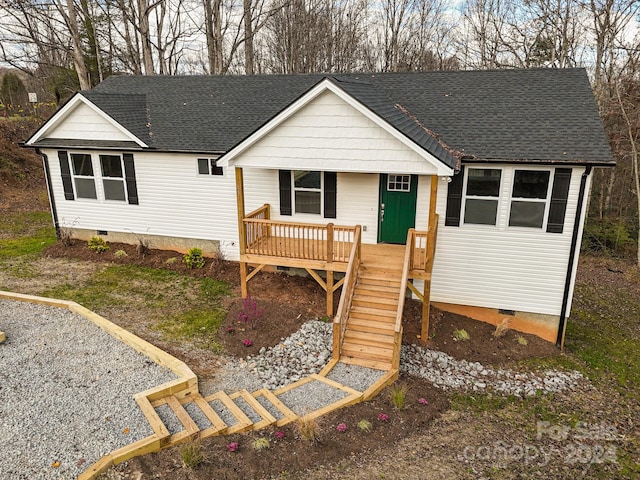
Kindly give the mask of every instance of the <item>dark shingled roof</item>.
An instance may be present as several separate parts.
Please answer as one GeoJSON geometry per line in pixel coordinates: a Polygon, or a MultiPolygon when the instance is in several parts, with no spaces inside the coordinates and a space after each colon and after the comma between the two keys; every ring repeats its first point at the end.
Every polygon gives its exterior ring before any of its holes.
{"type": "Polygon", "coordinates": [[[227,152],[323,79],[329,77],[341,88],[408,137],[448,165],[457,151],[478,161],[509,161],[614,164],[585,69],[530,69],[518,70],[329,75],[197,76],[112,76],[84,95],[152,148],[170,151],[227,152]]]}
{"type": "Polygon", "coordinates": [[[111,93],[107,94],[92,90],[93,91],[81,92],[85,97],[134,135],[149,146],[150,140],[150,135],[146,94],[132,94],[128,93],[118,94],[111,93]]]}

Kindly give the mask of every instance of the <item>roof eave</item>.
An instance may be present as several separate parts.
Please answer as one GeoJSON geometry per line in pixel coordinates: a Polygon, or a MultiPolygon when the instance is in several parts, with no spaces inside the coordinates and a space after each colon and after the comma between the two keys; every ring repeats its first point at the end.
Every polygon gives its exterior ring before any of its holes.
{"type": "Polygon", "coordinates": [[[606,160],[576,159],[541,159],[519,158],[495,158],[485,157],[463,156],[461,160],[464,163],[492,163],[515,164],[557,165],[577,165],[575,166],[588,165],[594,167],[615,167],[617,163],[614,159],[606,160]]]}

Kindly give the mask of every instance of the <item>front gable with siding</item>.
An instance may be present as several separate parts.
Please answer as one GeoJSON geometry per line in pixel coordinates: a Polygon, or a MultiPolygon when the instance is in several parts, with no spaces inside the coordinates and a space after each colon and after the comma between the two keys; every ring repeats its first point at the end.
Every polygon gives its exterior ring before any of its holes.
{"type": "Polygon", "coordinates": [[[56,227],[70,227],[83,239],[101,232],[108,241],[134,241],[146,235],[154,247],[184,250],[197,245],[209,253],[219,250],[230,260],[239,258],[234,167],[245,168],[246,211],[270,204],[275,219],[363,226],[363,243],[378,243],[380,235],[382,179],[399,184],[406,178],[417,198],[413,223],[423,230],[427,225],[431,179],[438,176],[436,211],[440,216],[431,298],[440,306],[471,315],[500,317],[500,311],[527,319],[531,331],[549,339],[558,331],[558,319],[569,312],[578,254],[592,167],[613,164],[584,70],[555,71],[536,70],[496,72],[435,72],[416,74],[339,75],[329,78],[319,75],[243,77],[112,77],[92,91],[79,93],[26,142],[43,154],[56,227]],[[295,172],[321,172],[311,175],[320,188],[297,188],[321,199],[321,205],[297,213],[295,172]],[[496,194],[469,189],[469,172],[501,171],[496,194]],[[524,176],[547,184],[525,187],[539,192],[518,197],[524,176]],[[74,159],[91,163],[92,176],[75,171],[74,159]],[[95,198],[82,197],[93,182],[95,198]],[[549,172],[536,175],[518,172],[549,172]]]}

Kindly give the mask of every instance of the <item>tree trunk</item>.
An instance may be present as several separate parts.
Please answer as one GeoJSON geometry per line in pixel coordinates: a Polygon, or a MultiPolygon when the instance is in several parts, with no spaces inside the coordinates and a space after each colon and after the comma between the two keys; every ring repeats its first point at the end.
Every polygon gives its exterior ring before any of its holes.
{"type": "Polygon", "coordinates": [[[149,10],[147,0],[138,0],[139,29],[141,38],[143,63],[145,75],[155,75],[152,53],[152,47],[150,34],[149,17],[149,10]]]}
{"type": "Polygon", "coordinates": [[[245,63],[245,75],[254,75],[254,39],[252,12],[252,0],[243,0],[244,18],[244,41],[245,63]]]}
{"type": "Polygon", "coordinates": [[[81,90],[87,90],[91,89],[91,85],[88,72],[84,58],[82,46],[82,41],[77,21],[75,6],[73,0],[67,0],[67,11],[65,12],[64,7],[56,2],[56,6],[64,18],[70,33],[73,46],[72,51],[73,59],[81,90]]]}

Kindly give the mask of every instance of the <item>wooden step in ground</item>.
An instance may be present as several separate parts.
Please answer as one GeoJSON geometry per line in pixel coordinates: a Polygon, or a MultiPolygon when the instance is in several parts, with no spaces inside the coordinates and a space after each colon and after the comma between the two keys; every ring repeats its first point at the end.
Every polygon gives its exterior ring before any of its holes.
{"type": "MultiPolygon", "coordinates": [[[[196,424],[184,408],[178,399],[174,395],[170,395],[155,401],[151,403],[157,414],[159,409],[166,406],[181,425],[182,429],[171,433],[166,446],[178,445],[192,440],[198,436],[200,430],[196,424]]],[[[157,418],[161,418],[159,414],[157,418]]]]}

